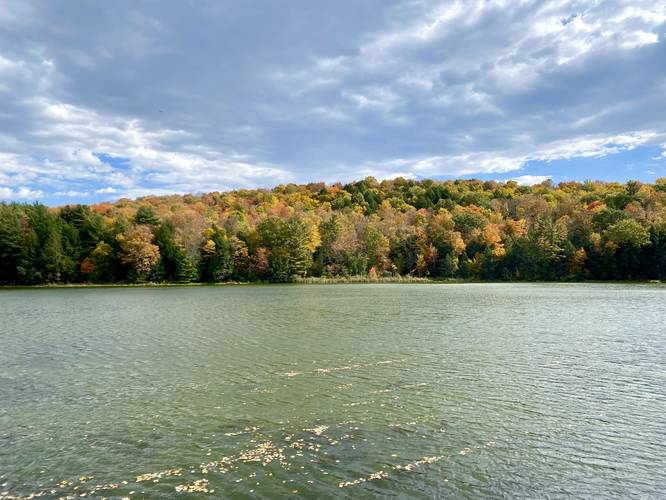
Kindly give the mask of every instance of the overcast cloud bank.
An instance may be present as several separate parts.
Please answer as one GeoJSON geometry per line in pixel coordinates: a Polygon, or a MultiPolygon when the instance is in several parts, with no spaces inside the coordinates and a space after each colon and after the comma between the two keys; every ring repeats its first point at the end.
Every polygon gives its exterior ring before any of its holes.
{"type": "Polygon", "coordinates": [[[660,148],[650,175],[658,175],[666,157],[666,1],[428,1],[306,2],[180,2],[124,1],[105,3],[9,1],[0,3],[0,199],[74,201],[140,196],[153,193],[196,192],[272,185],[285,182],[342,181],[373,175],[378,178],[498,175],[533,183],[557,175],[556,166],[544,176],[524,171],[528,162],[583,158],[596,159],[648,146],[660,148]]]}

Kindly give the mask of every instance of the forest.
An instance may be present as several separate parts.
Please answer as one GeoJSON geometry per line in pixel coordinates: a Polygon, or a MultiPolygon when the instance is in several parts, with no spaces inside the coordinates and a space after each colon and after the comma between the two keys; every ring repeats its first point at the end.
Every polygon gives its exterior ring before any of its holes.
{"type": "Polygon", "coordinates": [[[395,179],[379,182],[371,177],[350,184],[288,184],[269,189],[242,190],[195,195],[150,196],[135,200],[121,199],[113,203],[51,207],[40,204],[0,203],[0,285],[24,285],[89,283],[287,282],[312,277],[336,278],[364,276],[370,280],[400,276],[478,280],[666,280],[666,178],[652,184],[637,182],[546,182],[528,187],[512,181],[448,180],[444,181],[395,179]]]}

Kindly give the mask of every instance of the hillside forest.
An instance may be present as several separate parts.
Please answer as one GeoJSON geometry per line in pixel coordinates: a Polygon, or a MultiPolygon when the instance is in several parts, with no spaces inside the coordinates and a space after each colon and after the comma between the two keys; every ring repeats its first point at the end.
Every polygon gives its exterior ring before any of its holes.
{"type": "Polygon", "coordinates": [[[196,195],[149,196],[135,200],[121,199],[113,203],[51,207],[40,204],[0,203],[0,285],[30,285],[66,283],[223,282],[287,282],[306,277],[339,277],[364,276],[371,280],[385,277],[408,276],[478,280],[647,280],[666,279],[666,178],[653,183],[564,182],[557,184],[548,181],[532,186],[477,180],[417,181],[400,178],[379,182],[371,177],[347,184],[280,185],[272,189],[258,189],[196,195]]]}

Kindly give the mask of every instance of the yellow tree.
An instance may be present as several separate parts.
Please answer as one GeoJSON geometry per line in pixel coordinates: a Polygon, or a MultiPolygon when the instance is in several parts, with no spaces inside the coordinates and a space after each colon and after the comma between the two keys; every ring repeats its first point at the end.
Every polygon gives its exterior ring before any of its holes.
{"type": "Polygon", "coordinates": [[[584,248],[580,248],[573,252],[569,259],[569,270],[570,274],[578,278],[586,277],[589,273],[586,267],[586,262],[588,258],[587,253],[584,248]]]}
{"type": "Polygon", "coordinates": [[[137,225],[123,233],[117,234],[116,239],[119,244],[121,251],[120,257],[122,262],[128,265],[140,276],[145,276],[154,268],[160,257],[159,246],[152,244],[153,236],[149,228],[144,225],[137,225]]]}

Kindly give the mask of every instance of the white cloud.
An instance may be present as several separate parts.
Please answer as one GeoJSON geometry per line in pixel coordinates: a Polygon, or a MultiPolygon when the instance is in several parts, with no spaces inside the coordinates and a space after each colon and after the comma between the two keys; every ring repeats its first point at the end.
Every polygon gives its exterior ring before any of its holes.
{"type": "Polygon", "coordinates": [[[631,49],[641,47],[645,45],[657,43],[659,42],[659,35],[655,33],[639,30],[629,34],[623,38],[620,44],[622,48],[627,49],[631,49]]]}
{"type": "MultiPolygon", "coordinates": [[[[288,172],[276,166],[260,162],[253,162],[251,157],[196,144],[196,138],[184,129],[150,128],[139,118],[119,116],[103,116],[94,110],[58,101],[51,97],[37,96],[25,101],[24,111],[30,113],[34,130],[24,140],[13,145],[17,153],[4,153],[12,160],[8,165],[0,166],[0,180],[11,183],[21,183],[29,173],[34,183],[64,187],[71,182],[96,182],[122,186],[126,192],[151,192],[156,189],[168,192],[197,192],[232,186],[250,186],[290,179],[288,172]],[[121,171],[98,157],[101,153],[114,157],[128,159],[130,167],[121,171]]],[[[90,196],[88,192],[69,189],[54,191],[55,196],[70,197],[90,196]]],[[[31,68],[38,73],[40,68],[31,68]]]]}
{"type": "Polygon", "coordinates": [[[362,88],[359,92],[342,91],[341,95],[345,98],[353,102],[357,109],[361,109],[372,108],[388,110],[397,105],[399,98],[391,89],[384,87],[371,87],[362,88]]]}
{"type": "Polygon", "coordinates": [[[76,198],[80,198],[89,197],[90,193],[85,191],[69,190],[67,191],[60,191],[53,193],[57,196],[61,197],[76,198]]]}
{"type": "Polygon", "coordinates": [[[520,185],[532,185],[539,184],[543,182],[552,178],[552,175],[523,175],[509,179],[516,182],[520,185]]]}
{"type": "Polygon", "coordinates": [[[595,158],[643,146],[666,145],[666,73],[663,66],[666,5],[663,0],[451,1],[419,0],[369,1],[351,6],[320,3],[308,9],[283,9],[269,2],[264,10],[243,1],[221,8],[213,4],[155,6],[149,3],[126,8],[99,3],[65,6],[21,0],[7,0],[0,5],[0,183],[5,195],[88,193],[124,196],[273,185],[281,182],[348,179],[366,175],[414,177],[518,172],[528,161],[549,161],[577,157],[595,158]],[[251,19],[253,24],[241,32],[228,24],[230,19],[251,19]]]}
{"type": "Polygon", "coordinates": [[[44,193],[40,190],[34,190],[27,187],[20,187],[12,189],[12,188],[0,186],[0,200],[34,200],[38,199],[42,197],[44,193]]]}
{"type": "MultiPolygon", "coordinates": [[[[420,156],[366,162],[360,173],[382,178],[401,176],[409,178],[404,172],[409,172],[421,177],[436,176],[471,176],[475,174],[506,173],[519,170],[531,161],[552,161],[583,157],[594,158],[629,150],[650,143],[660,136],[654,132],[646,131],[637,133],[612,136],[584,136],[572,141],[558,141],[544,145],[540,151],[533,151],[529,146],[502,153],[494,151],[454,155],[420,156]]],[[[518,176],[514,179],[540,178],[539,176],[518,176]]],[[[353,167],[347,168],[354,171],[353,167]]]]}
{"type": "MultiPolygon", "coordinates": [[[[657,144],[666,134],[666,123],[650,112],[650,102],[666,105],[661,89],[645,89],[645,94],[637,95],[629,74],[656,85],[664,77],[649,78],[644,67],[621,72],[620,65],[632,65],[632,58],[643,48],[660,42],[659,35],[666,22],[666,4],[658,1],[620,1],[610,2],[510,2],[502,1],[468,2],[457,1],[431,7],[423,1],[424,10],[412,20],[400,18],[394,28],[365,37],[355,54],[330,65],[315,64],[300,74],[305,78],[316,79],[322,75],[339,79],[340,95],[357,111],[381,113],[374,125],[387,135],[386,124],[400,122],[413,125],[415,139],[420,142],[419,134],[433,137],[428,149],[443,149],[446,153],[415,155],[384,160],[367,160],[363,165],[384,172],[407,168],[418,175],[471,175],[475,173],[504,172],[520,169],[528,160],[553,160],[577,157],[599,157],[644,145],[657,144]],[[604,68],[586,69],[605,63],[617,74],[613,87],[596,86],[603,81],[604,68]],[[437,148],[435,137],[442,138],[437,148]]],[[[368,121],[362,114],[346,111],[353,121],[368,121]]]]}
{"type": "Polygon", "coordinates": [[[337,108],[333,107],[321,106],[317,106],[306,113],[307,115],[318,118],[325,121],[331,121],[335,122],[342,121],[346,121],[350,120],[350,116],[346,113],[337,108]]]}
{"type": "Polygon", "coordinates": [[[364,168],[359,170],[355,176],[351,176],[348,180],[356,180],[359,178],[373,177],[379,181],[399,178],[412,179],[416,179],[417,177],[413,172],[405,171],[387,171],[380,168],[364,168]]]}

